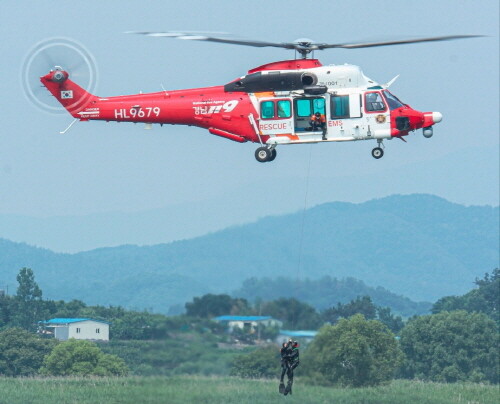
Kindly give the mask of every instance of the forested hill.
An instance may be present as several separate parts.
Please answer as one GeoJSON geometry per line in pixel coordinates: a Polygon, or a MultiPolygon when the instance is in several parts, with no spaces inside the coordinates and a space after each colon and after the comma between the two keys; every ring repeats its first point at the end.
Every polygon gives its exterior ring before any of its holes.
{"type": "Polygon", "coordinates": [[[138,308],[153,308],[161,312],[174,304],[182,304],[191,298],[208,292],[217,293],[234,291],[247,278],[279,277],[318,279],[326,275],[340,279],[350,277],[363,280],[368,286],[381,286],[395,293],[407,296],[414,300],[434,301],[445,295],[462,294],[472,287],[471,281],[498,266],[499,207],[465,207],[428,194],[390,197],[359,204],[333,202],[310,208],[305,212],[264,218],[254,223],[230,228],[193,239],[151,246],[125,246],[98,249],[74,254],[61,254],[0,239],[0,285],[8,284],[14,287],[17,271],[24,266],[31,267],[46,296],[55,299],[80,299],[90,304],[117,304],[138,308]]]}
{"type": "Polygon", "coordinates": [[[415,302],[406,297],[395,294],[380,286],[375,288],[367,285],[362,281],[352,278],[337,279],[326,276],[316,280],[306,279],[299,280],[281,277],[275,279],[265,278],[250,278],[244,281],[241,288],[233,292],[234,297],[241,297],[255,303],[257,299],[265,301],[272,301],[283,297],[296,299],[309,304],[319,311],[325,310],[332,307],[332,302],[338,302],[345,304],[361,296],[370,296],[374,304],[381,307],[390,307],[395,313],[404,317],[429,314],[432,304],[428,302],[415,302]]]}

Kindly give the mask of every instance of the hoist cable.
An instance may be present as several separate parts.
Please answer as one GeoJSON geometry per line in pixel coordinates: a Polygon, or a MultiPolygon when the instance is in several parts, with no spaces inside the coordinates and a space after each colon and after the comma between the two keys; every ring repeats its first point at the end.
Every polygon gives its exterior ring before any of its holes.
{"type": "MultiPolygon", "coordinates": [[[[293,297],[298,301],[299,299],[297,298],[302,264],[303,246],[304,238],[305,222],[307,206],[309,189],[310,172],[312,157],[312,143],[309,147],[309,157],[306,174],[305,181],[305,191],[303,207],[302,212],[300,232],[299,243],[299,251],[298,264],[296,272],[296,279],[291,281],[295,282],[293,297]]],[[[296,329],[297,320],[296,316],[294,311],[292,324],[296,329]]]]}

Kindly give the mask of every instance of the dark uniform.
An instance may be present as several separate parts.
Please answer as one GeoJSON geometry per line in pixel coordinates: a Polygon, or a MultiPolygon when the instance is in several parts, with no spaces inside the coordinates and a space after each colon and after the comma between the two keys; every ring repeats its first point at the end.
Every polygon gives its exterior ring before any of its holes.
{"type": "Polygon", "coordinates": [[[284,380],[284,376],[288,369],[288,356],[291,351],[289,348],[289,344],[286,342],[284,342],[280,351],[281,363],[281,368],[282,370],[280,378],[280,385],[283,384],[284,380]]]}
{"type": "Polygon", "coordinates": [[[290,341],[287,343],[283,343],[280,353],[281,355],[281,364],[282,370],[281,374],[280,381],[279,391],[285,395],[292,394],[293,374],[294,369],[300,364],[299,357],[298,341],[290,341]],[[284,381],[284,376],[286,372],[288,380],[286,387],[285,388],[284,381]]]}

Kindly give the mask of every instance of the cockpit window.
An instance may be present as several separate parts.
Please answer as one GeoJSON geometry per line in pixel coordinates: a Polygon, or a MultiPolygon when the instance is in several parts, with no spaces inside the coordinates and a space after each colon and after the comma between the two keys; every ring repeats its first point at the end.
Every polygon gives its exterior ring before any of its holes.
{"type": "Polygon", "coordinates": [[[388,104],[391,111],[398,108],[403,107],[404,105],[398,98],[388,91],[386,90],[383,92],[388,104]]]}
{"type": "Polygon", "coordinates": [[[365,94],[365,105],[366,111],[371,112],[375,112],[384,111],[386,108],[381,95],[379,92],[371,92],[365,94]]]}

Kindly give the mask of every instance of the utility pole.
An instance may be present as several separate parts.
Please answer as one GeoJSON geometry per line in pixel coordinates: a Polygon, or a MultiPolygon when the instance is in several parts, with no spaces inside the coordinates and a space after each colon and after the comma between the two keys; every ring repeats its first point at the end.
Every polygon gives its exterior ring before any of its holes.
{"type": "MultiPolygon", "coordinates": [[[[259,321],[257,326],[258,328],[258,340],[260,341],[261,332],[260,321],[259,321]]],[[[261,302],[259,302],[259,318],[261,315],[261,302]]]]}

